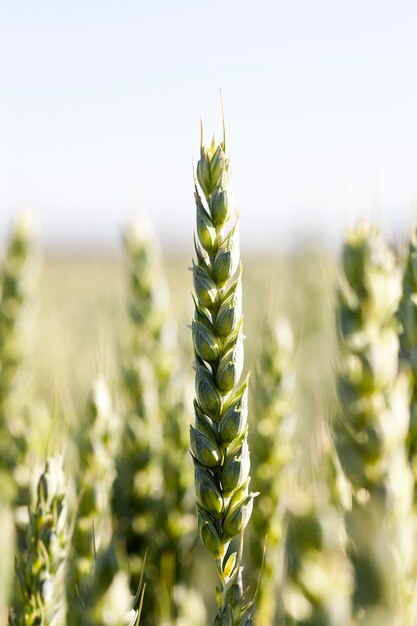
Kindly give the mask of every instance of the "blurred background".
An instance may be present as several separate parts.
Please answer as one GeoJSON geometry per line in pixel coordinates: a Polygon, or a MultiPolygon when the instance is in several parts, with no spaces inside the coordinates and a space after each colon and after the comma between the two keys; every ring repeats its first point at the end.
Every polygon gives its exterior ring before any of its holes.
{"type": "MultiPolygon", "coordinates": [[[[301,0],[253,3],[240,0],[203,2],[157,0],[151,3],[102,1],[59,3],[43,0],[36,2],[5,3],[0,10],[0,139],[0,242],[6,241],[15,213],[30,210],[43,259],[37,351],[39,380],[51,396],[52,389],[67,390],[64,406],[83,401],[93,375],[104,367],[111,373],[125,312],[127,279],[122,249],[122,234],[131,218],[145,214],[161,244],[184,343],[190,349],[187,325],[192,311],[190,266],[195,218],[192,168],[199,155],[200,121],[202,117],[207,141],[213,132],[221,133],[221,88],[223,95],[234,186],[240,218],[247,326],[261,327],[263,314],[291,313],[302,349],[309,349],[303,334],[313,331],[312,366],[301,349],[302,377],[328,381],[332,366],[330,358],[316,359],[317,348],[326,351],[333,328],[330,297],[335,258],[344,230],[362,216],[378,223],[391,237],[408,232],[414,216],[417,166],[417,82],[417,41],[415,35],[417,7],[411,0],[334,2],[301,0]]],[[[257,332],[248,334],[249,365],[252,343],[256,343],[257,332]]]]}

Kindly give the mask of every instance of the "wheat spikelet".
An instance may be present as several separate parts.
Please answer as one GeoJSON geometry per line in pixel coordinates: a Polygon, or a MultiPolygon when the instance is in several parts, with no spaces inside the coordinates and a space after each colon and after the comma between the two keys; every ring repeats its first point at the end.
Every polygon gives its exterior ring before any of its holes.
{"type": "Polygon", "coordinates": [[[199,531],[203,543],[216,560],[221,586],[217,593],[218,609],[215,625],[237,626],[252,623],[252,603],[245,603],[242,582],[241,551],[233,552],[227,560],[226,553],[231,539],[242,534],[251,514],[254,494],[249,492],[249,449],[247,441],[247,397],[248,379],[239,384],[243,366],[242,296],[237,222],[231,225],[234,210],[230,182],[230,166],[224,137],[219,145],[213,140],[209,148],[205,148],[202,137],[200,159],[197,165],[197,179],[204,197],[201,197],[196,184],[195,193],[197,216],[197,237],[196,246],[197,262],[193,267],[194,288],[196,297],[192,331],[195,356],[195,424],[190,433],[191,449],[194,461],[199,531]]]}

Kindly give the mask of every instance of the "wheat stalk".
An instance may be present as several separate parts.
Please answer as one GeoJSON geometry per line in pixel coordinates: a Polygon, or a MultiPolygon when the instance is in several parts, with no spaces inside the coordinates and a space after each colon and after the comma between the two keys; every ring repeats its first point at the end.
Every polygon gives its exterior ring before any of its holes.
{"type": "Polygon", "coordinates": [[[36,506],[31,510],[27,541],[28,545],[27,553],[20,555],[15,569],[18,582],[18,598],[10,615],[11,626],[59,626],[64,615],[65,603],[64,571],[68,547],[67,510],[65,482],[61,456],[47,458],[45,468],[37,484],[36,506]]]}
{"type": "Polygon", "coordinates": [[[342,261],[344,280],[338,294],[337,309],[338,335],[341,354],[341,363],[338,374],[339,415],[334,425],[334,437],[342,468],[352,487],[353,496],[352,509],[346,516],[347,529],[350,539],[350,552],[356,574],[355,602],[356,616],[361,624],[405,624],[405,582],[413,554],[411,517],[412,477],[407,462],[405,445],[409,423],[409,382],[403,371],[399,371],[398,354],[399,347],[395,314],[401,295],[401,274],[393,254],[386,245],[377,230],[365,224],[360,224],[355,231],[348,234],[344,245],[342,261]]]}
{"type": "Polygon", "coordinates": [[[197,177],[203,199],[195,185],[195,196],[197,216],[197,236],[196,247],[197,263],[193,265],[193,278],[196,297],[192,331],[195,356],[195,424],[190,433],[191,447],[195,469],[195,486],[197,499],[199,532],[203,543],[216,559],[221,588],[217,593],[218,609],[215,626],[251,624],[252,603],[245,603],[242,582],[241,548],[225,559],[231,538],[241,535],[242,547],[243,531],[251,515],[254,493],[249,493],[250,471],[249,450],[247,439],[247,397],[248,379],[239,385],[243,365],[242,295],[237,222],[231,226],[234,210],[230,182],[230,164],[226,152],[225,134],[222,142],[218,144],[214,141],[206,148],[201,137],[201,152],[197,167],[197,177]]]}

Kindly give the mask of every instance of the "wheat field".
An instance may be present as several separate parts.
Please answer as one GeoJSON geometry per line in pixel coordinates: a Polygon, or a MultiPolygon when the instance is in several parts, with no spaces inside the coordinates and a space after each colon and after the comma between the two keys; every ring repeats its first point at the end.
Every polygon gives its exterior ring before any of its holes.
{"type": "Polygon", "coordinates": [[[198,240],[191,268],[192,252],[162,250],[149,222],[143,217],[126,225],[117,254],[59,255],[42,251],[27,220],[18,217],[3,248],[0,289],[0,506],[2,561],[0,569],[0,622],[14,626],[169,626],[261,626],[414,626],[416,622],[415,386],[417,342],[415,240],[399,251],[391,248],[376,228],[363,222],[347,234],[339,257],[305,245],[279,256],[244,254],[242,275],[236,232],[225,197],[229,180],[224,142],[201,150],[196,191],[198,240]]]}

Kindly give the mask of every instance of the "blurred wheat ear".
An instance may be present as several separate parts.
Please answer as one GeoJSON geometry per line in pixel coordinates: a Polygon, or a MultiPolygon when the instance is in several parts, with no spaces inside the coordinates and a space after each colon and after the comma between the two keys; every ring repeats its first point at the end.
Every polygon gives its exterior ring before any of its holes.
{"type": "Polygon", "coordinates": [[[356,618],[363,624],[402,624],[409,609],[409,590],[407,581],[414,558],[412,499],[413,480],[407,460],[406,442],[409,425],[409,406],[410,390],[408,377],[399,367],[398,352],[399,348],[398,331],[395,315],[401,296],[401,274],[394,255],[375,228],[363,223],[346,236],[342,258],[342,279],[338,294],[336,314],[340,356],[340,364],[337,383],[339,400],[339,412],[333,426],[335,443],[343,470],[352,487],[352,509],[346,513],[347,530],[350,541],[350,554],[355,570],[356,584],[354,596],[356,618]]]}
{"type": "Polygon", "coordinates": [[[277,612],[278,596],[277,591],[280,580],[280,555],[282,546],[284,517],[283,493],[288,489],[285,471],[293,455],[292,447],[294,434],[295,420],[294,410],[295,376],[293,368],[294,354],[294,338],[288,319],[280,317],[274,324],[269,324],[263,338],[261,355],[255,378],[254,401],[255,411],[258,418],[251,431],[250,442],[253,460],[254,477],[253,486],[261,494],[257,500],[252,516],[252,524],[249,532],[252,568],[255,576],[260,577],[259,594],[257,601],[256,616],[257,622],[265,624],[273,624],[277,612]],[[265,558],[259,548],[260,541],[266,539],[265,558]]]}
{"type": "Polygon", "coordinates": [[[72,536],[67,587],[68,591],[69,607],[67,618],[68,626],[72,625],[76,626],[83,622],[83,608],[87,602],[86,594],[91,593],[95,554],[100,548],[109,544],[112,535],[110,502],[112,485],[115,475],[115,459],[118,451],[120,423],[119,417],[114,411],[110,392],[104,377],[99,377],[93,383],[88,401],[86,420],[77,438],[79,457],[78,462],[79,468],[77,480],[78,507],[74,532],[72,536]]]}
{"type": "Polygon", "coordinates": [[[18,587],[17,599],[10,613],[9,619],[12,626],[26,626],[30,624],[51,625],[58,626],[65,622],[65,568],[69,545],[65,479],[62,465],[63,461],[61,456],[47,457],[45,468],[39,479],[36,489],[36,502],[30,512],[30,523],[27,530],[27,552],[19,555],[16,566],[16,576],[18,587]]]}
{"type": "Polygon", "coordinates": [[[179,362],[179,350],[176,323],[169,302],[168,288],[164,276],[158,243],[149,223],[143,218],[130,224],[126,230],[124,240],[129,281],[129,301],[130,343],[123,373],[123,383],[125,392],[124,417],[121,452],[118,458],[113,503],[116,521],[116,532],[125,544],[131,567],[131,587],[135,588],[143,565],[141,557],[147,550],[145,576],[149,583],[143,606],[142,621],[146,625],[162,619],[171,619],[176,613],[174,587],[178,584],[191,583],[193,559],[192,549],[195,523],[191,510],[192,472],[189,462],[187,429],[188,425],[184,399],[187,381],[179,362]]]}

